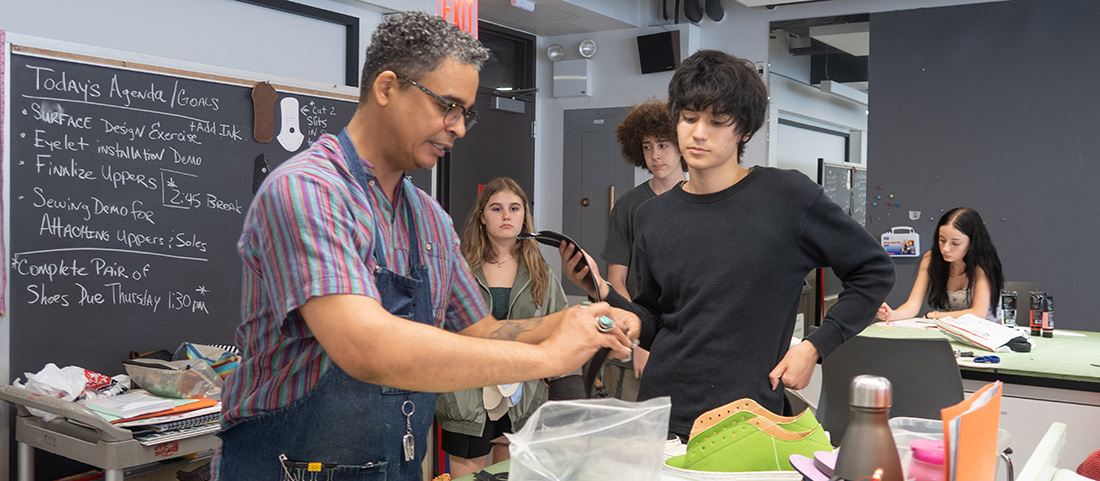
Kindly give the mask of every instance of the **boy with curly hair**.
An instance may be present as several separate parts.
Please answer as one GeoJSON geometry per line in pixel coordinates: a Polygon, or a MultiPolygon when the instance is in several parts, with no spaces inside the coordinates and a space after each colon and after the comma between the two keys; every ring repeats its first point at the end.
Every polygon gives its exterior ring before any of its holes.
{"type": "MultiPolygon", "coordinates": [[[[637,106],[631,110],[616,130],[623,157],[631,164],[649,171],[653,175],[649,180],[627,191],[617,199],[610,215],[606,240],[600,256],[607,264],[607,280],[615,290],[629,300],[636,292],[637,284],[633,272],[634,215],[643,203],[669,190],[685,179],[687,165],[681,156],[677,141],[675,124],[668,111],[666,101],[653,100],[637,106]]],[[[640,378],[650,353],[644,349],[635,348],[631,362],[623,363],[611,361],[612,369],[632,369],[634,379],[640,378]]],[[[631,401],[637,394],[637,381],[626,381],[623,375],[624,381],[617,388],[620,397],[631,401]]],[[[613,375],[604,375],[605,382],[617,377],[613,375]]]]}
{"type": "Polygon", "coordinates": [[[608,263],[608,280],[615,289],[629,299],[636,291],[636,283],[631,275],[634,215],[642,203],[667,191],[686,178],[687,165],[681,156],[677,142],[675,125],[664,101],[653,100],[633,108],[616,130],[623,157],[630,163],[638,167],[647,169],[652,175],[650,179],[626,192],[617,199],[610,215],[606,240],[600,257],[608,263]]]}

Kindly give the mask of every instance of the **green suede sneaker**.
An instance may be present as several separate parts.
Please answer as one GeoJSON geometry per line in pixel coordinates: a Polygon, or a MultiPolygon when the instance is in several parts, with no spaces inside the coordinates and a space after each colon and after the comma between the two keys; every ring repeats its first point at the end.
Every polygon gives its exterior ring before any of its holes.
{"type": "Polygon", "coordinates": [[[811,458],[815,451],[833,451],[832,447],[820,426],[812,416],[805,413],[799,417],[799,423],[809,423],[811,418],[816,427],[803,431],[790,431],[766,417],[747,411],[741,411],[724,417],[721,421],[689,439],[686,455],[669,458],[666,462],[670,467],[698,471],[723,472],[770,471],[795,471],[789,461],[790,455],[798,453],[811,458]]]}

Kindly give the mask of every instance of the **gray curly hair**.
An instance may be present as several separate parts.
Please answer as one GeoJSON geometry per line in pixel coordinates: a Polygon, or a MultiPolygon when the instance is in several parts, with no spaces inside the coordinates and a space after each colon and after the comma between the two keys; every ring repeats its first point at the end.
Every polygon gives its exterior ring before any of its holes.
{"type": "Polygon", "coordinates": [[[371,43],[366,50],[360,89],[360,102],[364,101],[374,79],[381,73],[388,70],[396,72],[415,80],[439,67],[444,59],[451,58],[479,69],[489,57],[489,51],[475,38],[441,17],[417,11],[409,11],[387,16],[372,35],[371,43]]]}

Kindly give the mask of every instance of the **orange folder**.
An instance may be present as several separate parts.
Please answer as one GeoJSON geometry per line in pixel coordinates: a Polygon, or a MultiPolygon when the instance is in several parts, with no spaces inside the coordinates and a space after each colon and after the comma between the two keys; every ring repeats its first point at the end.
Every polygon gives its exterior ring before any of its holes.
{"type": "Polygon", "coordinates": [[[123,419],[119,419],[111,422],[112,424],[156,417],[178,414],[195,410],[214,406],[218,404],[218,401],[207,398],[200,398],[198,400],[169,409],[123,419]]]}
{"type": "Polygon", "coordinates": [[[941,410],[945,442],[944,479],[955,481],[992,481],[996,473],[997,448],[1001,398],[1002,394],[1002,385],[999,381],[985,386],[960,403],[941,410]],[[951,435],[952,426],[956,426],[956,436],[951,435]]]}

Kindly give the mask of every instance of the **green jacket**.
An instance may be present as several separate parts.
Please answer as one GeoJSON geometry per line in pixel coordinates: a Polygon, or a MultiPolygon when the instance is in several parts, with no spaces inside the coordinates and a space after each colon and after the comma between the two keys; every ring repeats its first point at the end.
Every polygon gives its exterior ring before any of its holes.
{"type": "MultiPolygon", "coordinates": [[[[443,430],[478,437],[482,436],[488,416],[484,405],[481,387],[466,390],[444,393],[440,395],[437,403],[436,418],[443,430]]],[[[547,293],[544,297],[542,305],[536,308],[533,303],[530,274],[525,265],[520,263],[511,289],[507,319],[520,319],[544,316],[568,308],[567,299],[560,281],[553,270],[548,269],[549,280],[547,293]]],[[[536,409],[548,399],[548,388],[541,378],[524,382],[522,398],[518,404],[511,407],[508,412],[514,432],[522,428],[523,424],[536,409]]],[[[482,293],[492,312],[492,298],[482,269],[476,268],[473,273],[481,289],[482,293]]]]}

